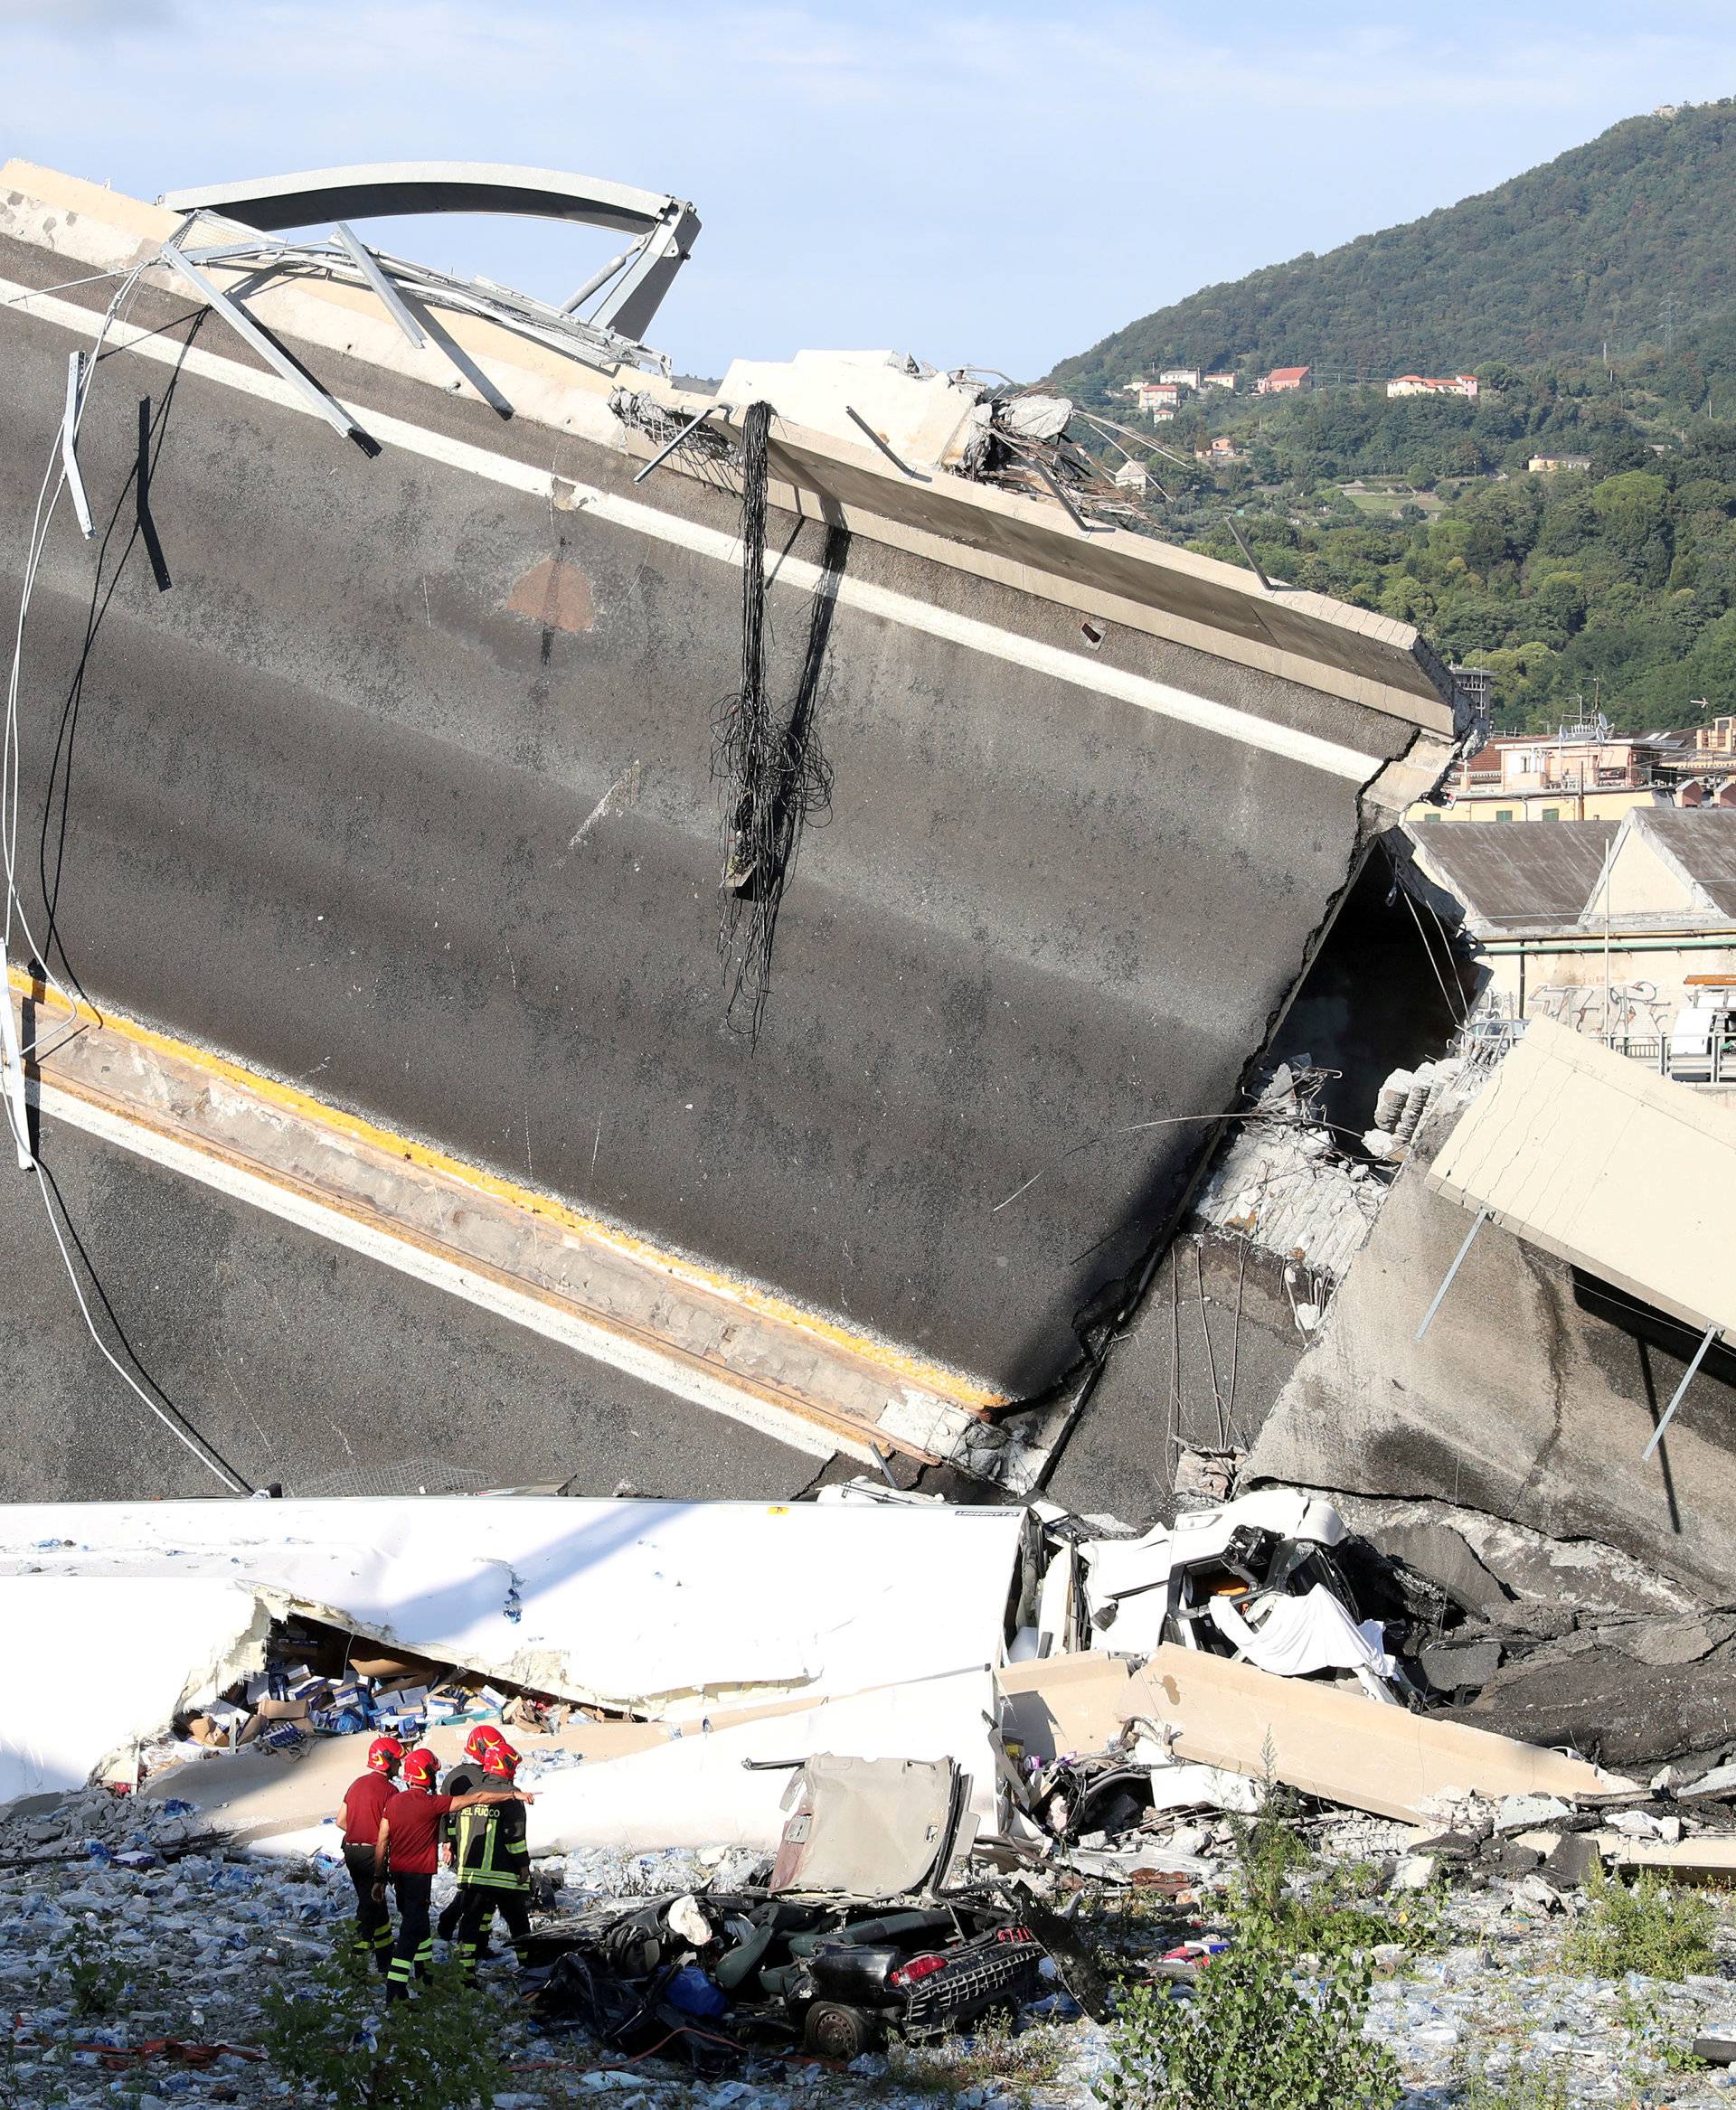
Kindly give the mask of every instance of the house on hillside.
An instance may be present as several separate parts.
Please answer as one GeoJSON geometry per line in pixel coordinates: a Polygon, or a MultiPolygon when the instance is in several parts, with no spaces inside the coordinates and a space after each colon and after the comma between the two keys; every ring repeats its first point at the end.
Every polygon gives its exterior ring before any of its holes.
{"type": "Polygon", "coordinates": [[[1232,371],[1203,373],[1201,385],[1205,388],[1217,388],[1234,393],[1237,380],[1236,373],[1232,371]]]}
{"type": "Polygon", "coordinates": [[[1475,374],[1460,373],[1448,378],[1436,378],[1410,374],[1389,380],[1385,391],[1388,399],[1416,396],[1454,396],[1476,400],[1479,391],[1479,384],[1475,374]]]}
{"type": "Polygon", "coordinates": [[[1144,380],[1134,384],[1133,392],[1138,411],[1155,419],[1160,411],[1167,412],[1172,418],[1182,402],[1182,384],[1167,380],[1144,380]]]}
{"type": "Polygon", "coordinates": [[[1303,389],[1308,385],[1311,368],[1306,365],[1275,368],[1256,381],[1256,394],[1266,394],[1292,391],[1303,389]]]}
{"type": "Polygon", "coordinates": [[[1207,445],[1195,450],[1197,458],[1203,461],[1217,462],[1232,462],[1241,458],[1241,452],[1230,434],[1222,434],[1213,437],[1207,445]]]}
{"type": "Polygon", "coordinates": [[[1180,387],[1197,391],[1201,385],[1201,373],[1199,369],[1188,367],[1176,367],[1160,370],[1157,378],[1160,383],[1175,384],[1180,387]]]}
{"type": "Polygon", "coordinates": [[[1528,470],[1533,474],[1550,474],[1567,471],[1588,472],[1591,469],[1591,457],[1588,455],[1574,453],[1540,453],[1529,458],[1528,470]]]}

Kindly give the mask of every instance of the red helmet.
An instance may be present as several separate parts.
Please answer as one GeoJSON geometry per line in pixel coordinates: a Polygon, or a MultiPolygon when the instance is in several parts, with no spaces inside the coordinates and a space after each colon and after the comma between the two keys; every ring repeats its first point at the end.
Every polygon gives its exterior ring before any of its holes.
{"type": "Polygon", "coordinates": [[[490,1744],[481,1755],[480,1763],[485,1774],[510,1781],[514,1777],[522,1755],[502,1738],[490,1744]]]}
{"type": "Polygon", "coordinates": [[[499,1729],[490,1724],[483,1723],[473,1728],[467,1736],[464,1747],[464,1756],[472,1762],[482,1763],[489,1748],[505,1746],[505,1740],[499,1729]]]}
{"type": "Polygon", "coordinates": [[[433,1751],[424,1748],[417,1748],[410,1752],[403,1761],[404,1776],[412,1785],[424,1787],[432,1787],[438,1779],[439,1768],[439,1759],[433,1751]]]}
{"type": "Polygon", "coordinates": [[[396,1771],[403,1757],[403,1747],[397,1738],[387,1735],[374,1738],[369,1747],[367,1760],[368,1769],[389,1775],[396,1771]]]}

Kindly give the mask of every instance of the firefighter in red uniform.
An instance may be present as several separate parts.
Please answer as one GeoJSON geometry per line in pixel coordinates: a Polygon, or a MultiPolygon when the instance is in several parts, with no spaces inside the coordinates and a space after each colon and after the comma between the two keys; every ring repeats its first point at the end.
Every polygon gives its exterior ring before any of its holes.
{"type": "MultiPolygon", "coordinates": [[[[497,1800],[474,1804],[457,1819],[457,1859],[463,1906],[457,1930],[457,1949],[465,1983],[475,1983],[483,1933],[497,1908],[523,1964],[524,1945],[530,1934],[529,1903],[530,1869],[524,1801],[497,1800]]],[[[485,1747],[481,1763],[489,1785],[512,1787],[520,1760],[519,1753],[502,1738],[485,1747]]]]}
{"type": "Polygon", "coordinates": [[[354,1950],[363,1960],[371,1956],[381,1973],[388,1969],[392,1944],[389,1913],[374,1893],[376,1876],[376,1846],[382,1808],[396,1792],[395,1778],[403,1753],[398,1738],[382,1735],[369,1746],[366,1771],[352,1783],[345,1794],[338,1819],[343,1830],[343,1858],[357,1895],[354,1950]]]}
{"type": "Polygon", "coordinates": [[[408,1999],[412,1977],[425,1977],[431,1959],[430,1891],[439,1860],[441,1822],[448,1813],[476,1805],[527,1801],[531,1798],[509,1787],[454,1797],[434,1792],[439,1763],[431,1750],[416,1749],[402,1761],[407,1785],[383,1804],[376,1842],[376,1878],[372,1893],[376,1903],[384,1905],[388,1875],[395,1892],[399,1913],[399,1930],[388,1973],[387,2001],[408,1999]]]}

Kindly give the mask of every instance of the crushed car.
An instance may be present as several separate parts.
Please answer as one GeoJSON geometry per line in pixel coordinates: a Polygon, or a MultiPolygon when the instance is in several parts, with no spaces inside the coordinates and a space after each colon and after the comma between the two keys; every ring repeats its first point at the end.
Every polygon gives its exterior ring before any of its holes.
{"type": "Polygon", "coordinates": [[[534,2003],[545,2026],[579,2025],[626,2057],[663,2046],[709,2070],[751,2049],[801,2048],[844,2062],[893,2033],[913,2040],[937,2037],[996,2011],[1014,2012],[1035,1996],[1045,1950],[1016,1901],[996,1886],[955,1885],[976,1836],[969,1777],[951,1760],[865,1759],[818,1754],[794,1771],[778,1851],[762,1882],[720,1893],[710,1889],[649,1899],[604,1900],[537,1927],[527,1959],[535,1973],[534,2003]]]}

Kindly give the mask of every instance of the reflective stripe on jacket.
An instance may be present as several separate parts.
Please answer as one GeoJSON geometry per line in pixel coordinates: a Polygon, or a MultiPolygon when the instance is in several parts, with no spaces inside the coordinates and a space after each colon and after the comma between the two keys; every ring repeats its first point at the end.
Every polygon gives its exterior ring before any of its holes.
{"type": "Polygon", "coordinates": [[[525,1805],[520,1802],[471,1806],[456,1812],[458,1878],[465,1887],[526,1889],[529,1886],[529,1856],[525,1828],[525,1805]]]}

